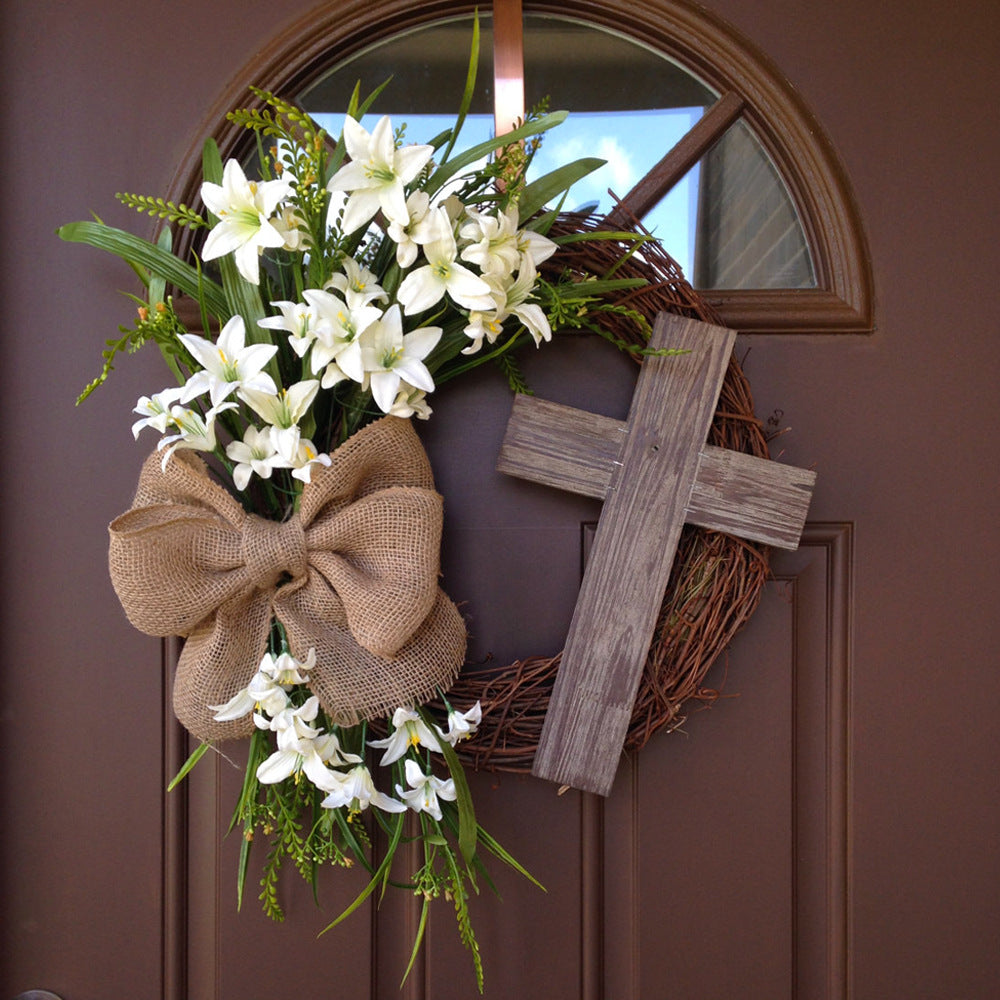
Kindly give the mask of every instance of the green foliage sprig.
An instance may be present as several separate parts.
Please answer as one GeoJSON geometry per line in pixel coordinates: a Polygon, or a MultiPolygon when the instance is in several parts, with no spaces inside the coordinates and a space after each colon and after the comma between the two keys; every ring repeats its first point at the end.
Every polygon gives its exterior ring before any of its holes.
{"type": "Polygon", "coordinates": [[[177,204],[164,198],[119,192],[115,196],[121,203],[141,213],[192,229],[207,227],[208,223],[200,214],[183,203],[177,204]]]}
{"type": "Polygon", "coordinates": [[[157,303],[151,308],[142,300],[134,296],[130,296],[137,304],[136,318],[132,327],[119,325],[121,337],[107,340],[102,355],[104,362],[100,374],[88,384],[76,399],[76,404],[80,403],[105,382],[114,368],[114,362],[120,353],[132,354],[151,341],[158,344],[165,357],[173,361],[173,367],[186,356],[176,336],[185,330],[173,309],[172,299],[157,303]]]}

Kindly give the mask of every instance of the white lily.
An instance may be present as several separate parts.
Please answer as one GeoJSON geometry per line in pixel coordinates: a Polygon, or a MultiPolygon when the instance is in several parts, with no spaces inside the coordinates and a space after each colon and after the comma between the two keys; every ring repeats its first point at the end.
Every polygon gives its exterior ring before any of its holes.
{"type": "MultiPolygon", "coordinates": [[[[469,313],[469,323],[464,327],[464,332],[473,342],[460,353],[466,354],[474,354],[480,350],[484,339],[493,344],[502,332],[503,315],[500,307],[488,312],[474,310],[469,313]]],[[[506,301],[506,295],[500,290],[498,297],[501,303],[506,301]]]]}
{"type": "Polygon", "coordinates": [[[255,697],[249,693],[249,688],[244,688],[235,695],[227,703],[220,705],[208,705],[207,708],[214,713],[214,720],[220,722],[231,721],[241,718],[254,711],[257,703],[255,697]]]}
{"type": "Polygon", "coordinates": [[[414,388],[428,392],[434,389],[433,377],[423,362],[440,340],[442,329],[437,327],[423,327],[407,334],[403,333],[401,313],[398,304],[394,304],[385,313],[381,319],[370,326],[362,344],[363,367],[368,376],[373,397],[382,412],[389,413],[394,403],[403,380],[414,388]]]}
{"type": "Polygon", "coordinates": [[[264,479],[270,478],[273,469],[284,465],[274,446],[270,427],[262,429],[250,424],[246,429],[243,440],[230,442],[226,449],[226,455],[236,463],[232,474],[235,487],[241,491],[246,489],[253,473],[264,479]]]}
{"type": "Polygon", "coordinates": [[[439,239],[443,235],[441,213],[431,209],[429,195],[421,189],[410,194],[406,202],[409,220],[404,226],[398,222],[391,222],[387,231],[389,236],[396,244],[396,260],[402,269],[408,268],[416,261],[420,247],[439,239]]]}
{"type": "Polygon", "coordinates": [[[550,341],[552,336],[550,325],[543,309],[538,304],[527,301],[534,289],[537,277],[537,271],[531,257],[526,255],[523,259],[521,267],[515,280],[506,290],[506,301],[505,310],[508,315],[515,315],[523,324],[535,341],[536,346],[540,346],[541,340],[550,341]]]}
{"type": "Polygon", "coordinates": [[[320,739],[324,734],[318,729],[310,725],[318,715],[318,698],[312,696],[298,709],[286,708],[271,720],[269,728],[277,733],[277,750],[259,765],[256,772],[257,779],[264,784],[273,784],[300,772],[304,773],[315,786],[328,793],[336,787],[338,775],[326,766],[326,761],[334,757],[339,750],[339,744],[331,744],[328,733],[326,739],[320,739]]]}
{"type": "Polygon", "coordinates": [[[141,430],[146,427],[150,427],[161,433],[165,433],[171,421],[171,408],[180,398],[183,393],[183,387],[172,387],[155,394],[151,397],[141,396],[132,412],[140,415],[141,419],[133,423],[132,428],[133,435],[137,439],[141,430]]]}
{"type": "Polygon", "coordinates": [[[311,646],[304,661],[297,660],[288,652],[282,652],[276,657],[268,653],[264,656],[258,669],[259,672],[271,678],[275,683],[287,688],[307,682],[307,674],[316,664],[316,649],[311,646]]]}
{"type": "Polygon", "coordinates": [[[271,425],[272,440],[276,450],[282,459],[289,464],[285,467],[295,467],[300,441],[300,431],[298,424],[308,411],[319,388],[318,380],[306,380],[295,384],[272,395],[252,390],[240,390],[239,395],[262,419],[271,425]]]}
{"type": "Polygon", "coordinates": [[[276,392],[274,381],[263,369],[278,350],[277,345],[265,344],[245,345],[245,325],[242,316],[235,315],[223,326],[216,343],[194,334],[181,334],[179,338],[203,370],[194,373],[186,383],[180,402],[187,402],[208,390],[213,408],[217,406],[231,393],[240,389],[272,394],[276,392]]]}
{"type": "Polygon", "coordinates": [[[405,791],[399,784],[395,786],[396,793],[415,813],[426,812],[439,822],[443,818],[439,799],[454,801],[457,795],[453,779],[443,780],[429,773],[425,773],[416,761],[409,759],[405,761],[405,777],[410,789],[405,791]]]}
{"type": "Polygon", "coordinates": [[[357,814],[373,805],[387,812],[399,813],[406,810],[406,805],[377,790],[370,772],[363,764],[358,764],[345,774],[334,772],[334,786],[322,801],[320,806],[331,809],[347,807],[351,814],[357,814]]]}
{"type": "Polygon", "coordinates": [[[319,751],[314,738],[299,736],[293,727],[278,731],[277,738],[278,749],[259,765],[256,772],[257,779],[263,784],[274,784],[300,772],[305,774],[312,784],[323,791],[330,792],[336,785],[336,773],[328,768],[319,751]]]}
{"type": "Polygon", "coordinates": [[[329,467],[332,463],[331,457],[324,453],[318,453],[313,442],[308,439],[300,439],[297,450],[290,464],[292,477],[309,484],[315,466],[329,467]]]}
{"type": "Polygon", "coordinates": [[[532,265],[536,267],[554,254],[558,250],[558,245],[546,236],[529,229],[523,229],[518,231],[518,247],[522,256],[522,267],[525,259],[530,259],[532,265]]]}
{"type": "Polygon", "coordinates": [[[378,277],[371,271],[357,262],[354,258],[348,257],[340,263],[341,271],[333,274],[325,287],[337,290],[352,309],[376,301],[388,301],[388,295],[378,282],[378,277]]]}
{"type": "Polygon", "coordinates": [[[289,700],[288,695],[284,688],[276,682],[273,676],[264,672],[262,666],[255,675],[248,688],[248,694],[254,698],[255,706],[254,723],[258,729],[267,730],[271,729],[271,720],[279,716],[289,708],[289,700]]]}
{"type": "MultiPolygon", "coordinates": [[[[406,226],[409,221],[406,205],[405,186],[412,182],[431,159],[433,146],[413,144],[397,148],[389,116],[383,116],[370,134],[361,124],[351,117],[345,119],[343,131],[345,144],[350,161],[341,167],[328,183],[328,190],[347,192],[349,196],[343,212],[342,224],[344,233],[352,233],[371,220],[380,209],[388,220],[406,226]]],[[[328,219],[328,224],[333,225],[336,219],[328,219]]]]}
{"type": "Polygon", "coordinates": [[[470,209],[467,213],[469,220],[459,231],[460,238],[471,242],[461,252],[462,259],[476,265],[484,275],[493,274],[512,274],[518,267],[521,257],[517,228],[518,222],[518,212],[516,206],[511,206],[506,212],[495,214],[477,212],[470,209]]]}
{"type": "Polygon", "coordinates": [[[429,263],[410,272],[399,286],[397,296],[407,315],[421,312],[432,307],[447,294],[460,305],[468,309],[490,309],[493,305],[490,286],[483,279],[458,262],[458,252],[454,234],[444,209],[437,210],[442,220],[442,237],[424,246],[424,255],[429,263]]]}
{"type": "Polygon", "coordinates": [[[165,451],[161,466],[164,470],[172,454],[179,449],[189,449],[210,452],[215,450],[217,443],[214,426],[217,414],[226,410],[238,408],[236,403],[230,402],[210,409],[203,418],[197,411],[176,404],[171,408],[170,425],[177,428],[178,433],[161,438],[157,448],[165,451]]]}
{"type": "Polygon", "coordinates": [[[404,756],[411,747],[422,746],[436,752],[440,752],[440,745],[437,737],[424,722],[418,713],[411,709],[401,707],[395,710],[392,720],[393,733],[385,739],[369,741],[369,747],[386,750],[379,763],[383,766],[390,764],[404,756]]]}
{"type": "Polygon", "coordinates": [[[302,294],[316,314],[315,337],[311,358],[313,373],[318,375],[325,372],[326,367],[332,362],[336,362],[336,368],[328,381],[324,374],[323,387],[327,388],[341,380],[339,375],[344,375],[356,382],[362,383],[364,376],[360,336],[383,315],[381,310],[374,305],[357,303],[353,307],[329,291],[313,289],[306,289],[302,294]]]}
{"type": "Polygon", "coordinates": [[[315,338],[315,328],[318,317],[314,308],[307,303],[299,303],[288,301],[275,301],[270,304],[280,310],[280,315],[267,317],[258,321],[260,327],[285,331],[289,333],[289,344],[299,358],[303,357],[315,338]]]}
{"type": "Polygon", "coordinates": [[[415,416],[419,419],[426,420],[432,415],[432,411],[426,400],[426,395],[424,391],[410,386],[405,382],[401,382],[396,398],[387,414],[405,419],[415,416]]]}
{"type": "Polygon", "coordinates": [[[284,238],[283,249],[293,252],[304,251],[308,243],[304,220],[298,214],[293,205],[286,205],[279,210],[278,214],[272,221],[272,225],[284,238]]]}
{"type": "Polygon", "coordinates": [[[259,255],[266,248],[283,247],[287,235],[275,226],[271,217],[279,203],[291,193],[291,183],[287,180],[275,180],[260,182],[248,181],[240,165],[236,160],[230,159],[224,166],[222,185],[206,182],[201,185],[202,200],[206,206],[219,220],[209,233],[202,250],[203,260],[211,260],[232,252],[240,274],[250,283],[259,285],[259,255]]]}
{"type": "Polygon", "coordinates": [[[438,730],[441,737],[453,747],[463,740],[472,736],[477,730],[482,718],[481,704],[478,700],[475,705],[465,713],[461,713],[453,709],[448,713],[448,729],[447,733],[438,730]]]}

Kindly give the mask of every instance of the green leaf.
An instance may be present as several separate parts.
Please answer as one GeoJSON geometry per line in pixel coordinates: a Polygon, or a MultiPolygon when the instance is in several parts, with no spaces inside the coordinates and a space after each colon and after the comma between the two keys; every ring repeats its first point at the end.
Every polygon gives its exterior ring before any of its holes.
{"type": "Polygon", "coordinates": [[[550,130],[565,121],[568,113],[564,111],[557,111],[541,117],[503,135],[494,137],[476,145],[439,167],[431,176],[424,188],[429,195],[433,195],[453,176],[465,167],[498,149],[525,138],[550,130]]]}
{"type": "Polygon", "coordinates": [[[212,745],[208,740],[200,744],[191,754],[182,766],[175,777],[171,780],[167,787],[168,792],[172,791],[187,775],[194,767],[205,753],[212,745]]]}
{"type": "MultiPolygon", "coordinates": [[[[149,306],[154,308],[157,304],[165,301],[166,287],[166,280],[160,275],[151,275],[148,288],[149,292],[149,306]]],[[[164,227],[157,240],[157,246],[168,254],[172,252],[172,234],[169,227],[164,227]]]]}
{"type": "Polygon", "coordinates": [[[200,291],[208,311],[217,317],[228,317],[229,311],[223,289],[215,282],[201,275],[198,270],[147,240],[103,223],[82,221],[65,225],[57,229],[57,235],[66,242],[82,243],[110,252],[134,267],[143,267],[197,300],[200,291]]]}
{"type": "MultiPolygon", "coordinates": [[[[252,844],[251,840],[245,835],[241,837],[241,847],[238,861],[237,882],[237,912],[241,911],[243,898],[248,871],[250,851],[252,844]]],[[[252,826],[246,832],[252,832],[252,826]]]]}
{"type": "Polygon", "coordinates": [[[399,988],[402,989],[412,969],[419,951],[425,932],[429,907],[429,899],[423,898],[422,907],[417,930],[413,944],[409,961],[403,975],[399,988]]]}
{"type": "MultiPolygon", "coordinates": [[[[477,826],[471,792],[461,763],[454,749],[447,741],[440,739],[439,744],[455,786],[459,823],[458,841],[459,849],[466,864],[471,864],[476,852],[477,834],[477,826]]],[[[436,722],[423,706],[416,709],[426,725],[434,732],[436,722]]]]}
{"type": "Polygon", "coordinates": [[[642,287],[649,283],[643,278],[630,278],[628,279],[587,280],[562,284],[554,286],[556,294],[561,301],[575,301],[583,299],[588,299],[613,291],[642,287]]]}
{"type": "Polygon", "coordinates": [[[465,86],[458,114],[447,146],[441,159],[441,163],[445,163],[453,150],[459,134],[467,116],[474,95],[480,50],[480,33],[478,11],[475,12],[473,24],[473,34],[465,86]]]}
{"type": "Polygon", "coordinates": [[[489,834],[480,826],[478,830],[478,838],[480,843],[491,853],[543,891],[547,891],[544,886],[489,834]]]}
{"type": "Polygon", "coordinates": [[[564,193],[577,181],[605,165],[606,161],[596,158],[584,158],[564,165],[535,180],[525,187],[518,202],[519,215],[520,219],[528,219],[543,208],[553,199],[564,193]]]}

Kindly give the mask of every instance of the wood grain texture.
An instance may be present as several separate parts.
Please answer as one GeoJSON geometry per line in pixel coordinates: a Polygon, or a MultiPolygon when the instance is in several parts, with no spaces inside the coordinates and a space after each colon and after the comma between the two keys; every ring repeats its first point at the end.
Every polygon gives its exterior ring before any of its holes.
{"type": "MultiPolygon", "coordinates": [[[[815,481],[815,473],[705,444],[701,449],[695,479],[685,512],[685,522],[783,549],[796,549],[801,535],[815,481]]],[[[517,396],[497,464],[498,470],[510,475],[601,500],[607,495],[625,440],[627,423],[535,397],[517,396]]]]}
{"type": "Polygon", "coordinates": [[[667,358],[649,357],[643,365],[627,423],[626,442],[602,512],[592,553],[581,588],[532,771],[538,776],[604,795],[610,792],[624,740],[637,687],[676,550],[698,464],[732,349],[734,331],[662,313],[655,323],[651,346],[687,349],[690,353],[667,358]]]}

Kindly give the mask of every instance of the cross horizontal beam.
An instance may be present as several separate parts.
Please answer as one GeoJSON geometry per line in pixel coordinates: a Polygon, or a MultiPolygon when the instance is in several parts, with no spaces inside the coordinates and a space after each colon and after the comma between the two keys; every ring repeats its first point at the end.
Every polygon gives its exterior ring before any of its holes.
{"type": "MultiPolygon", "coordinates": [[[[685,523],[724,532],[781,549],[798,548],[816,477],[814,472],[705,444],[700,451],[695,480],[685,510],[685,523]]],[[[627,430],[627,422],[529,396],[516,396],[497,465],[498,470],[515,477],[601,500],[605,499],[615,472],[627,430]]]]}

